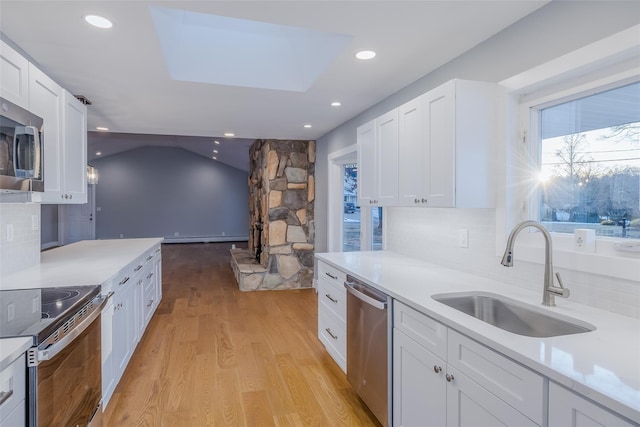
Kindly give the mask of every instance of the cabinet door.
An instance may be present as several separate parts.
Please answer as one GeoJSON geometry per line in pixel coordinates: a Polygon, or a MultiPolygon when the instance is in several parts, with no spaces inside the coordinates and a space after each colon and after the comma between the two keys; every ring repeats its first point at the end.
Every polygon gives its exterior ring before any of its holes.
{"type": "Polygon", "coordinates": [[[447,414],[446,427],[480,427],[503,426],[536,427],[535,423],[516,410],[458,371],[449,367],[447,373],[447,414]]]}
{"type": "Polygon", "coordinates": [[[455,95],[455,81],[451,81],[436,88],[423,95],[424,156],[423,185],[424,193],[427,200],[427,206],[438,207],[453,207],[455,200],[455,95]]]}
{"type": "Polygon", "coordinates": [[[101,314],[101,341],[102,363],[102,391],[103,407],[106,407],[115,388],[116,384],[114,366],[113,342],[114,336],[113,332],[114,320],[114,304],[111,300],[105,307],[101,314]]]}
{"type": "Polygon", "coordinates": [[[397,427],[416,426],[444,426],[446,422],[446,391],[447,383],[445,379],[446,366],[444,362],[398,329],[394,328],[393,342],[393,425],[397,427]]]}
{"type": "Polygon", "coordinates": [[[372,121],[357,128],[358,162],[358,204],[362,206],[369,206],[375,204],[378,172],[377,169],[377,158],[375,142],[375,129],[374,122],[372,121]]]}
{"type": "Polygon", "coordinates": [[[64,188],[61,177],[63,168],[62,128],[61,126],[63,114],[63,89],[35,66],[29,65],[29,87],[30,111],[44,119],[44,131],[42,145],[44,154],[43,158],[44,164],[44,193],[32,193],[32,200],[36,202],[49,203],[60,203],[64,200],[62,196],[64,188]]]}
{"type": "Polygon", "coordinates": [[[422,204],[425,199],[423,193],[422,185],[423,155],[423,123],[422,98],[419,97],[399,107],[399,141],[398,146],[399,166],[398,175],[399,179],[398,188],[399,199],[398,204],[402,206],[418,206],[422,204]]]}
{"type": "Polygon", "coordinates": [[[626,427],[631,427],[635,425],[596,405],[576,394],[552,382],[549,382],[549,427],[562,427],[566,426],[583,427],[603,427],[607,426],[626,427]]]}
{"type": "Polygon", "coordinates": [[[64,149],[63,153],[64,161],[64,168],[62,176],[65,193],[64,203],[82,204],[87,202],[87,180],[86,176],[87,158],[87,129],[86,106],[76,99],[73,95],[64,90],[64,149]]]}
{"type": "Polygon", "coordinates": [[[390,206],[397,205],[398,201],[398,142],[399,138],[398,125],[398,109],[394,109],[375,120],[375,131],[377,158],[377,201],[376,205],[381,206],[390,206]]]}
{"type": "Polygon", "coordinates": [[[133,286],[128,286],[124,289],[119,290],[116,298],[114,301],[114,309],[112,323],[112,328],[113,340],[112,347],[115,383],[118,383],[125,369],[133,351],[132,344],[134,335],[133,300],[132,292],[134,288],[133,286]]]}
{"type": "Polygon", "coordinates": [[[28,92],[29,78],[29,61],[5,43],[0,40],[0,97],[5,99],[25,109],[29,110],[29,96],[28,92]]]}

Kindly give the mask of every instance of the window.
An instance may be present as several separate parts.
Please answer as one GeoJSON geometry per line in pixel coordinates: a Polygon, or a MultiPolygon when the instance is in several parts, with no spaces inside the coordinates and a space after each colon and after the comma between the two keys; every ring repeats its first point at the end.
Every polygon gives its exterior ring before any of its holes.
{"type": "Polygon", "coordinates": [[[342,250],[345,252],[356,251],[360,251],[360,208],[357,204],[357,164],[351,163],[343,165],[343,224],[342,231],[343,235],[342,240],[343,245],[342,250]]]}
{"type": "Polygon", "coordinates": [[[598,236],[640,239],[640,81],[568,101],[534,108],[534,112],[538,114],[539,168],[539,180],[536,193],[539,219],[550,232],[571,233],[577,228],[593,228],[598,236]]]}
{"type": "Polygon", "coordinates": [[[328,228],[327,245],[329,251],[366,251],[383,249],[383,207],[358,206],[357,197],[358,184],[357,151],[357,145],[354,144],[328,155],[329,167],[329,200],[327,212],[327,224],[328,228]]]}

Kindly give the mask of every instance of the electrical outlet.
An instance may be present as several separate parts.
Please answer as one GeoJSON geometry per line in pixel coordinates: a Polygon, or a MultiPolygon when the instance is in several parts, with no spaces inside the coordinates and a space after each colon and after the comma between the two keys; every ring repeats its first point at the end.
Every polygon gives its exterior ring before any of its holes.
{"type": "Polygon", "coordinates": [[[225,236],[225,232],[223,230],[222,235],[223,236],[225,236]]]}
{"type": "Polygon", "coordinates": [[[7,305],[7,322],[10,322],[14,320],[15,316],[15,304],[12,302],[7,305]]]}
{"type": "Polygon", "coordinates": [[[32,231],[37,231],[39,228],[39,219],[37,214],[33,214],[35,215],[31,215],[31,227],[32,231]]]}
{"type": "Polygon", "coordinates": [[[6,229],[6,241],[8,242],[12,242],[14,239],[14,228],[13,224],[7,224],[6,229]]]}
{"type": "Polygon", "coordinates": [[[125,236],[122,234],[120,234],[120,238],[123,238],[125,236]]]}
{"type": "Polygon", "coordinates": [[[175,237],[179,237],[179,232],[175,232],[174,235],[175,237]]]}
{"type": "Polygon", "coordinates": [[[460,229],[459,232],[459,244],[460,248],[467,248],[469,247],[468,234],[468,229],[460,229]]]}

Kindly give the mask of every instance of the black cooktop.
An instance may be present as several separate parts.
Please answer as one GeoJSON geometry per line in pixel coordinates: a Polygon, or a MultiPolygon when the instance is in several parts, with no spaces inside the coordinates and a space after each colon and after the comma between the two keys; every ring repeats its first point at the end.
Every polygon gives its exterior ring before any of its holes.
{"type": "Polygon", "coordinates": [[[34,336],[34,345],[37,345],[70,318],[87,303],[100,293],[101,287],[97,285],[84,286],[7,290],[0,291],[0,334],[0,338],[24,336],[34,336]]]}

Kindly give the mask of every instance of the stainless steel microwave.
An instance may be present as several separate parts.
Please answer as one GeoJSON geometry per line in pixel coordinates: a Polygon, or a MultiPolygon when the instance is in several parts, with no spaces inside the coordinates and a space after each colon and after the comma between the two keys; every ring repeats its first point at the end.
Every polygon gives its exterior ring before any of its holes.
{"type": "Polygon", "coordinates": [[[0,99],[0,191],[4,192],[21,191],[44,191],[43,142],[43,119],[1,97],[0,99]]]}

